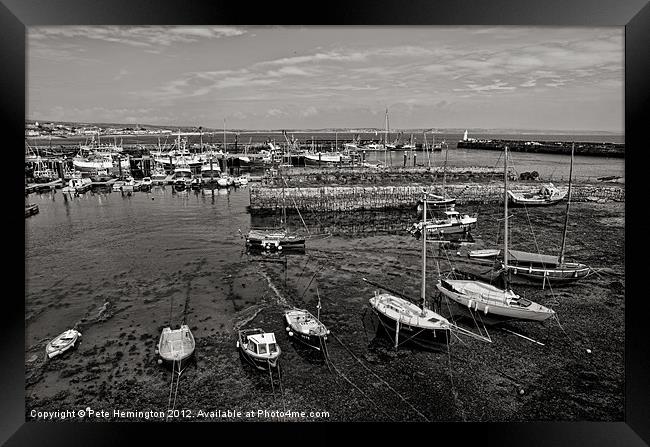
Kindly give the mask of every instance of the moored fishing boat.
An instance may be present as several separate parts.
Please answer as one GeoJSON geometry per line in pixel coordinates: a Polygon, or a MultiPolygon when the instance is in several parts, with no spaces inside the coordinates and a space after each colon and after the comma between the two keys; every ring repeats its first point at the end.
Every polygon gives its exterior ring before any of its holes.
{"type": "MultiPolygon", "coordinates": [[[[443,236],[449,234],[467,233],[476,225],[477,219],[476,215],[471,216],[467,214],[461,215],[458,211],[452,210],[442,211],[442,217],[434,217],[426,222],[425,227],[429,236],[443,236]]],[[[416,237],[422,235],[423,222],[416,222],[410,227],[409,232],[416,237]]]]}
{"type": "Polygon", "coordinates": [[[170,327],[165,327],[162,331],[157,347],[156,354],[160,355],[159,363],[164,363],[171,364],[174,369],[181,370],[184,363],[194,354],[195,348],[195,340],[190,329],[187,324],[182,324],[180,328],[172,330],[170,327]]]}
{"type": "Polygon", "coordinates": [[[294,339],[299,341],[310,347],[320,351],[326,351],[325,343],[330,332],[320,320],[320,311],[321,305],[319,296],[317,308],[318,312],[318,316],[313,316],[308,310],[295,308],[285,311],[285,320],[288,326],[286,328],[288,335],[294,339]]]}
{"type": "Polygon", "coordinates": [[[245,361],[259,370],[266,370],[277,366],[281,350],[275,339],[275,334],[271,332],[270,333],[264,332],[262,329],[256,328],[254,329],[243,329],[238,331],[238,338],[236,345],[240,354],[245,361]]]}
{"type": "Polygon", "coordinates": [[[52,358],[74,347],[79,337],[81,337],[81,333],[74,329],[70,329],[65,331],[56,337],[47,344],[46,349],[46,353],[48,358],[52,358]]]}

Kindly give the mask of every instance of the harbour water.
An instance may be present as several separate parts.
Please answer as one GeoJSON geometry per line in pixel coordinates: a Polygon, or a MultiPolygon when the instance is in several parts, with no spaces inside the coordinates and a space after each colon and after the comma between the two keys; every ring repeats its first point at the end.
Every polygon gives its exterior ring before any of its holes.
{"type": "MultiPolygon", "coordinates": [[[[150,192],[88,192],[77,197],[57,191],[30,195],[29,201],[38,204],[40,212],[26,220],[26,411],[55,409],[63,403],[72,408],[165,409],[168,402],[170,372],[156,363],[155,346],[162,327],[188,322],[197,341],[196,361],[182,376],[177,407],[192,411],[222,409],[304,410],[327,411],[329,420],[473,420],[623,420],[623,280],[600,273],[569,289],[550,291],[524,287],[517,292],[556,309],[564,326],[510,323],[505,327],[546,344],[544,349],[501,330],[491,329],[493,344],[470,339],[452,341],[449,353],[392,350],[384,338],[375,333],[363,312],[374,290],[359,279],[365,276],[418,297],[421,245],[401,228],[415,218],[415,211],[341,216],[303,216],[313,233],[330,233],[308,240],[306,254],[288,255],[278,262],[245,254],[242,234],[253,225],[273,224],[276,217],[252,219],[247,211],[249,188],[176,192],[169,186],[153,188],[150,192]],[[337,338],[329,340],[331,361],[359,390],[290,342],[285,333],[282,311],[291,305],[315,311],[318,296],[323,299],[322,320],[337,338]],[[234,333],[239,324],[274,331],[282,348],[283,397],[270,385],[268,375],[249,370],[237,358],[234,333]],[[45,362],[44,346],[52,337],[77,324],[83,336],[77,349],[45,362]],[[411,408],[359,365],[360,361],[411,402],[411,408]],[[584,354],[587,347],[596,355],[584,354]]],[[[598,269],[623,270],[623,204],[580,203],[573,206],[567,254],[598,269]]],[[[564,218],[564,206],[514,212],[511,240],[521,249],[533,249],[530,231],[535,230],[535,242],[552,253],[557,251],[564,218]]],[[[500,224],[498,207],[482,206],[476,239],[495,242],[500,224]]],[[[438,272],[432,257],[429,283],[432,287],[438,272]]],[[[298,227],[301,220],[293,214],[288,224],[298,227]]]]}

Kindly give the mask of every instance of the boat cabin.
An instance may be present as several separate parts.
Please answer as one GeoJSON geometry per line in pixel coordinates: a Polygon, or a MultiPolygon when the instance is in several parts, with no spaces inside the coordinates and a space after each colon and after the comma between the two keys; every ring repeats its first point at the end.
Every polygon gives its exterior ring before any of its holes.
{"type": "Polygon", "coordinates": [[[261,334],[256,334],[244,336],[245,348],[252,353],[262,356],[272,356],[278,352],[278,348],[276,342],[274,333],[263,333],[261,334]]]}

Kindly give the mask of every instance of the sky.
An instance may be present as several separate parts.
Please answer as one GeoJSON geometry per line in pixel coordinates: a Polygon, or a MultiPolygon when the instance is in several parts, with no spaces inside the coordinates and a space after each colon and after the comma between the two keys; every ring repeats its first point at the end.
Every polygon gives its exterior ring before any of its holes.
{"type": "Polygon", "coordinates": [[[388,107],[390,129],[411,128],[443,129],[448,128],[575,130],[609,131],[624,134],[624,27],[418,26],[310,26],[306,27],[252,26],[61,26],[27,28],[27,118],[32,120],[197,126],[218,128],[253,129],[385,128],[385,111],[388,107]]]}

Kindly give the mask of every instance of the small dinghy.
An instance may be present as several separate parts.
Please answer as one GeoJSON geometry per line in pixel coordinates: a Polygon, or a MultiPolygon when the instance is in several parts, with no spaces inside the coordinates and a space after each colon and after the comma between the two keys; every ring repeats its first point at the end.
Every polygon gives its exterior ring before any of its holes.
{"type": "Polygon", "coordinates": [[[272,367],[276,367],[279,356],[281,352],[280,348],[276,341],[274,333],[266,333],[261,329],[258,328],[254,329],[243,329],[238,332],[238,339],[236,345],[243,358],[254,367],[260,370],[266,370],[272,367]]]}
{"type": "Polygon", "coordinates": [[[82,334],[78,331],[74,329],[70,329],[65,331],[61,334],[52,340],[47,344],[46,351],[48,358],[52,358],[57,355],[61,354],[75,346],[75,344],[78,339],[82,334]]]}
{"type": "Polygon", "coordinates": [[[327,339],[327,336],[330,332],[319,320],[308,311],[304,309],[292,309],[285,312],[285,319],[288,325],[286,328],[289,336],[300,341],[308,346],[320,351],[323,347],[327,339]]]}
{"type": "Polygon", "coordinates": [[[190,358],[194,352],[195,348],[195,340],[188,326],[184,324],[178,329],[173,330],[169,327],[164,328],[161,334],[156,353],[160,356],[159,363],[165,362],[174,365],[180,370],[182,362],[190,358]]]}

